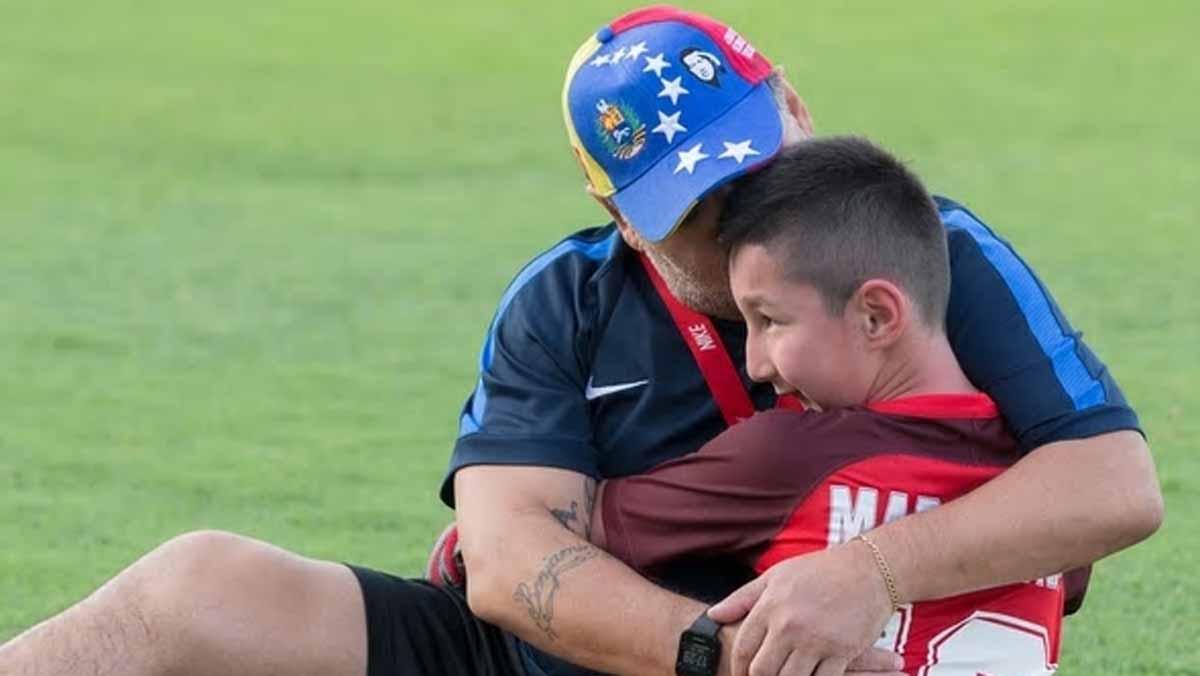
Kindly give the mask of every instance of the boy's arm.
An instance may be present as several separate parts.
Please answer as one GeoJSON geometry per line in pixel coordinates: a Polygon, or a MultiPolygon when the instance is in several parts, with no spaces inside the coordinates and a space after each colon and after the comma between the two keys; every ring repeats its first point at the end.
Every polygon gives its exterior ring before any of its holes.
{"type": "Polygon", "coordinates": [[[642,474],[601,482],[595,503],[591,541],[639,571],[651,570],[671,561],[697,555],[734,554],[749,565],[777,533],[786,518],[805,495],[806,476],[812,464],[795,462],[795,455],[803,451],[806,415],[783,410],[760,414],[725,431],[696,452],[661,464],[642,474]]]}

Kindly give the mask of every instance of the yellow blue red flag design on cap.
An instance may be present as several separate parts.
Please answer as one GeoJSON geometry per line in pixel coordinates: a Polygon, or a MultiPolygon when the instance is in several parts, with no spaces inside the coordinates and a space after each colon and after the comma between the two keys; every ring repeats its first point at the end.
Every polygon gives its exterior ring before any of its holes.
{"type": "Polygon", "coordinates": [[[625,14],[584,42],[570,63],[563,92],[563,108],[569,139],[595,193],[611,199],[631,225],[644,237],[657,243],[669,235],[697,202],[715,188],[764,164],[779,151],[783,132],[779,108],[766,81],[772,70],[770,62],[734,30],[708,17],[667,6],[653,6],[625,14]]]}

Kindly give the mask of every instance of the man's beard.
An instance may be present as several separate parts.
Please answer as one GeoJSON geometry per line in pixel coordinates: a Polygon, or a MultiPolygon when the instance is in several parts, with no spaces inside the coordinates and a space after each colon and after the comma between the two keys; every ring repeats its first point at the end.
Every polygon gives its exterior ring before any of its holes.
{"type": "Polygon", "coordinates": [[[647,253],[666,282],[673,295],[685,305],[701,313],[723,319],[740,321],[742,317],[734,301],[727,277],[722,275],[718,278],[720,282],[706,284],[693,274],[669,258],[660,255],[651,249],[647,253]]]}

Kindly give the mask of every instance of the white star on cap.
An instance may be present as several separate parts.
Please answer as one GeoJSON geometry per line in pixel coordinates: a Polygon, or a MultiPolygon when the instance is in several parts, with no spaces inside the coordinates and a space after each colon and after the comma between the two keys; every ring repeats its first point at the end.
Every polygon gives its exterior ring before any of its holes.
{"type": "Polygon", "coordinates": [[[740,165],[747,156],[762,154],[751,147],[752,140],[748,139],[738,143],[732,143],[727,141],[723,142],[725,149],[718,157],[718,159],[729,158],[733,158],[740,165]]]}
{"type": "Polygon", "coordinates": [[[691,93],[681,86],[681,76],[669,81],[661,78],[659,79],[663,86],[663,90],[658,93],[658,97],[669,97],[673,105],[678,105],[678,96],[691,93]]]}
{"type": "Polygon", "coordinates": [[[610,56],[606,54],[602,55],[599,55],[593,59],[590,63],[591,66],[596,67],[610,63],[610,56]]]}
{"type": "Polygon", "coordinates": [[[663,69],[667,68],[671,65],[663,58],[663,53],[659,53],[657,56],[645,58],[646,64],[642,72],[654,72],[656,76],[661,78],[663,69]]]}
{"type": "Polygon", "coordinates": [[[645,40],[629,48],[628,54],[626,58],[629,60],[635,60],[648,50],[645,40]]]}
{"type": "Polygon", "coordinates": [[[679,163],[672,174],[677,174],[685,170],[690,174],[693,174],[696,165],[699,161],[711,157],[701,151],[702,143],[697,143],[696,145],[684,152],[678,152],[679,163]]]}
{"type": "Polygon", "coordinates": [[[655,133],[661,133],[665,136],[668,143],[673,143],[673,138],[677,132],[686,132],[687,130],[679,121],[682,111],[677,111],[671,115],[666,115],[661,111],[657,111],[660,122],[660,124],[651,130],[655,133]]]}
{"type": "Polygon", "coordinates": [[[625,47],[621,47],[615,52],[610,55],[612,64],[615,65],[621,61],[625,57],[627,53],[627,49],[625,47]]]}

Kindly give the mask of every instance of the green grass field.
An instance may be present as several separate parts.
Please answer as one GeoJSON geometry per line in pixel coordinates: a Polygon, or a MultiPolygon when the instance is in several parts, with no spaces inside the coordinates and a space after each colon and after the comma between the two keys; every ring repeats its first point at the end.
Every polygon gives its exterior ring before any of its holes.
{"type": "MultiPolygon", "coordinates": [[[[0,641],[78,599],[137,556],[175,533],[198,528],[229,528],[305,553],[416,574],[435,531],[451,516],[435,498],[463,399],[473,385],[477,348],[503,286],[525,260],[570,231],[602,220],[567,149],[557,106],[564,64],[579,42],[627,4],[517,1],[432,4],[373,0],[161,3],[0,0],[0,543],[0,641]]],[[[1100,564],[1085,610],[1067,624],[1063,674],[1200,674],[1200,421],[1200,302],[1196,301],[1200,174],[1200,51],[1193,46],[1200,10],[1192,3],[959,3],[726,2],[694,5],[727,19],[788,70],[823,132],[864,132],[909,158],[933,188],[968,204],[1022,250],[1121,381],[1148,429],[1167,501],[1167,524],[1152,541],[1100,564]]]]}

